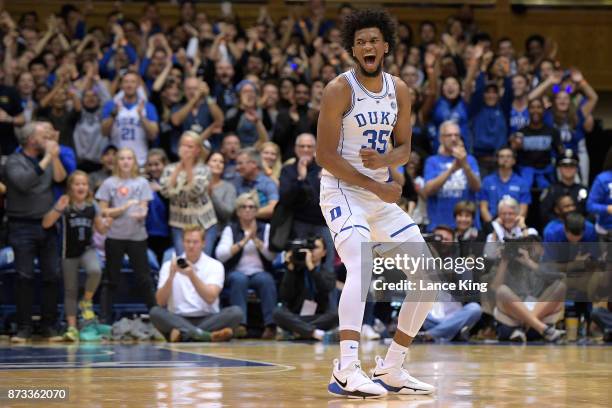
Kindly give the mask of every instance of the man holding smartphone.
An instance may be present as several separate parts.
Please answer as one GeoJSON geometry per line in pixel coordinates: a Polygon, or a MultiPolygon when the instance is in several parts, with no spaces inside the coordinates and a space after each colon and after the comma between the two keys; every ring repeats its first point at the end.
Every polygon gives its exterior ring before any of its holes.
{"type": "Polygon", "coordinates": [[[184,228],[183,239],[185,254],[164,263],[160,271],[156,300],[159,304],[150,310],[150,320],[169,342],[189,341],[214,342],[231,340],[233,334],[233,328],[237,327],[242,319],[242,310],[235,305],[221,310],[219,304],[219,295],[223,287],[225,271],[222,263],[204,254],[204,229],[198,226],[184,228]]]}

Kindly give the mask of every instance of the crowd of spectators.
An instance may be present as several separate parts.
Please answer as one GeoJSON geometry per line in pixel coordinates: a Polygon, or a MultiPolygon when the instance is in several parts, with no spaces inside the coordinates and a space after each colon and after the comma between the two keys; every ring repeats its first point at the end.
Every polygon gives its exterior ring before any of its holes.
{"type": "MultiPolygon", "coordinates": [[[[341,21],[353,9],[349,3],[333,10],[322,1],[312,0],[304,10],[274,21],[264,6],[253,25],[244,26],[235,11],[225,3],[220,18],[210,18],[207,6],[187,0],[179,2],[179,21],[165,21],[154,1],[143,4],[140,17],[125,16],[118,1],[103,26],[92,25],[88,18],[92,3],[65,6],[44,20],[34,11],[18,15],[0,12],[0,140],[2,216],[16,270],[17,343],[31,338],[35,280],[42,281],[41,335],[57,339],[57,305],[60,271],[64,277],[67,330],[62,339],[77,339],[78,269],[82,267],[89,274],[79,308],[84,321],[93,317],[92,300],[99,285],[100,319],[112,324],[114,300],[126,254],[142,301],[151,311],[151,320],[168,340],[219,340],[247,335],[252,312],[247,305],[253,296],[259,299],[263,338],[275,338],[278,326],[303,338],[322,339],[337,323],[333,294],[342,288],[342,267],[318,204],[320,169],[314,158],[320,102],[325,84],[354,65],[350,53],[342,44],[341,21]],[[156,292],[152,264],[160,270],[156,292]],[[280,243],[302,242],[280,249],[280,243]]],[[[467,251],[487,252],[489,244],[519,238],[559,242],[612,241],[612,155],[610,151],[600,173],[592,176],[586,142],[596,128],[593,112],[599,97],[578,68],[565,66],[556,57],[556,41],[534,34],[521,44],[480,31],[469,8],[463,8],[442,27],[425,20],[415,27],[398,20],[397,45],[385,58],[385,70],[407,82],[412,96],[412,153],[407,165],[389,171],[403,187],[401,205],[425,231],[445,241],[483,243],[469,247],[467,251]]],[[[521,324],[550,340],[542,319],[563,307],[555,302],[527,311],[512,302],[527,295],[501,278],[509,273],[507,263],[500,262],[495,286],[501,295],[488,309],[477,302],[448,302],[428,317],[422,339],[465,337],[484,313],[497,313],[508,328],[501,338],[522,339],[521,324]]],[[[609,330],[609,311],[597,309],[594,314],[603,330],[609,330]]],[[[521,254],[523,268],[533,268],[542,254],[521,254]]],[[[390,312],[376,317],[391,324],[390,312]]]]}

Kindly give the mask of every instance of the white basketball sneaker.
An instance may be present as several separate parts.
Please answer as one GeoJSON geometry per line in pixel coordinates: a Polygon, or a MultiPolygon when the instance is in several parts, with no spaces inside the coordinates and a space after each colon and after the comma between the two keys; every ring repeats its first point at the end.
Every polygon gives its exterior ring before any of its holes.
{"type": "Polygon", "coordinates": [[[377,398],[387,396],[387,390],[382,386],[373,382],[361,368],[360,361],[356,360],[351,363],[344,369],[340,370],[339,360],[335,359],[333,363],[333,371],[328,388],[328,392],[333,395],[351,398],[377,398]]]}
{"type": "Polygon", "coordinates": [[[384,367],[383,364],[384,360],[381,356],[376,356],[376,367],[373,373],[372,378],[374,382],[379,384],[391,393],[406,395],[424,395],[433,393],[435,389],[434,386],[418,380],[410,375],[407,370],[402,367],[402,361],[394,366],[384,367]]]}

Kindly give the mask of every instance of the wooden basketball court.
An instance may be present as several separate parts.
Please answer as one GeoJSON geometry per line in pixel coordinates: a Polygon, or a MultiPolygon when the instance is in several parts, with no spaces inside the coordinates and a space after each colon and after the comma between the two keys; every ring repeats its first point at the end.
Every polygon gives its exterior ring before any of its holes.
{"type": "MultiPolygon", "coordinates": [[[[227,344],[172,344],[158,343],[131,345],[124,344],[57,346],[40,343],[24,346],[11,346],[7,343],[0,344],[0,388],[6,396],[7,389],[68,387],[69,401],[53,402],[0,400],[0,406],[149,407],[189,406],[194,407],[458,407],[522,407],[533,406],[562,407],[609,407],[612,399],[612,348],[607,346],[499,345],[413,345],[407,366],[413,375],[436,385],[437,391],[433,397],[390,397],[379,400],[339,400],[326,393],[326,385],[329,380],[332,360],[338,353],[338,345],[253,341],[234,341],[227,344]]],[[[374,356],[385,352],[386,346],[377,342],[362,343],[362,364],[368,371],[373,365],[374,356]]]]}

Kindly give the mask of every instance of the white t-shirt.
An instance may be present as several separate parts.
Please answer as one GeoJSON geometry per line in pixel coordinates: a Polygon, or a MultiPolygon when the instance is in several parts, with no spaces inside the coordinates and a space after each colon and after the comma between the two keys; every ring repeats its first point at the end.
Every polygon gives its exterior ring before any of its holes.
{"type": "MultiPolygon", "coordinates": [[[[178,271],[174,278],[171,293],[169,297],[167,306],[169,311],[180,316],[191,317],[199,317],[220,312],[219,301],[218,297],[212,304],[209,304],[199,295],[191,281],[188,277],[178,271]]],[[[205,284],[209,284],[216,285],[222,288],[224,284],[225,271],[222,263],[202,253],[198,261],[194,266],[194,270],[198,278],[205,284]]],[[[168,279],[170,272],[171,261],[167,261],[161,267],[158,284],[158,289],[162,287],[168,279]]]]}

